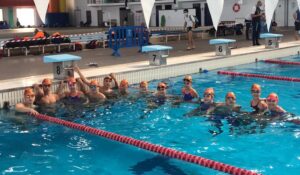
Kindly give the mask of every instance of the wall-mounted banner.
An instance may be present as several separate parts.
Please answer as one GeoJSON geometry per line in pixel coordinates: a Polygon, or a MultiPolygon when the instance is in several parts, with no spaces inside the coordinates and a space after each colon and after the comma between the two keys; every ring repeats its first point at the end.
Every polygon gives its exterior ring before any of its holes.
{"type": "Polygon", "coordinates": [[[265,0],[265,10],[266,20],[268,31],[269,31],[271,24],[274,12],[277,6],[278,2],[278,0],[265,0]]]}
{"type": "Polygon", "coordinates": [[[143,11],[145,21],[148,28],[149,28],[149,25],[151,17],[152,11],[155,1],[156,0],[141,0],[141,3],[143,11]]]}
{"type": "Polygon", "coordinates": [[[208,7],[212,18],[214,28],[217,30],[220,19],[222,13],[224,2],[224,0],[207,0],[208,7]]]}
{"type": "Polygon", "coordinates": [[[49,1],[50,0],[34,0],[35,5],[38,13],[40,17],[40,18],[45,25],[45,20],[48,7],[49,1]]]}

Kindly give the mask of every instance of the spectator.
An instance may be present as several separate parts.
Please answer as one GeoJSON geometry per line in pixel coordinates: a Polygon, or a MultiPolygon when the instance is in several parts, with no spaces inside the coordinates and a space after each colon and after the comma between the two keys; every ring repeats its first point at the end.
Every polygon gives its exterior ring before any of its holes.
{"type": "Polygon", "coordinates": [[[298,8],[297,10],[293,15],[295,22],[294,21],[295,27],[295,33],[294,31],[295,39],[298,40],[299,40],[299,34],[298,33],[300,29],[300,12],[298,8]]]}
{"type": "Polygon", "coordinates": [[[186,29],[188,38],[188,45],[187,50],[195,49],[195,46],[193,38],[193,30],[195,27],[195,20],[193,16],[188,13],[188,9],[184,9],[184,21],[185,19],[184,28],[186,29]]]}
{"type": "Polygon", "coordinates": [[[261,19],[263,15],[261,11],[262,2],[259,0],[255,6],[253,8],[251,13],[252,21],[252,36],[253,46],[258,45],[260,45],[259,40],[258,42],[259,38],[260,30],[261,26],[260,28],[261,19]]]}
{"type": "Polygon", "coordinates": [[[250,40],[249,35],[249,30],[251,26],[252,22],[252,18],[250,13],[249,15],[247,15],[245,19],[246,31],[245,30],[246,34],[246,40],[250,40]]]}

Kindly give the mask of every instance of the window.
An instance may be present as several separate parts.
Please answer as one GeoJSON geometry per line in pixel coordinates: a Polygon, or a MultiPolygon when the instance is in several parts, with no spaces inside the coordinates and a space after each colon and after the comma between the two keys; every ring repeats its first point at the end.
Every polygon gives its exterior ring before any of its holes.
{"type": "Polygon", "coordinates": [[[3,21],[3,11],[4,10],[0,9],[0,21],[3,21]]]}
{"type": "Polygon", "coordinates": [[[34,26],[35,24],[35,16],[34,9],[32,8],[18,8],[16,12],[17,12],[17,17],[20,23],[20,25],[25,26],[34,26]]]}

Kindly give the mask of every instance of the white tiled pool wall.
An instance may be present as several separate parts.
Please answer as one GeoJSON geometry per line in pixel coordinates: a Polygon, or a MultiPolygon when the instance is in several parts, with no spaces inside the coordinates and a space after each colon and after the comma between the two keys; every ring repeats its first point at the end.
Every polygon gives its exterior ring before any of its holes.
{"type": "MultiPolygon", "coordinates": [[[[117,80],[127,79],[130,84],[134,84],[138,83],[142,81],[149,81],[157,79],[163,79],[171,77],[182,76],[188,74],[199,73],[199,69],[206,70],[211,70],[220,68],[225,67],[235,66],[243,64],[251,63],[255,62],[256,59],[260,60],[276,58],[289,56],[291,55],[295,55],[299,53],[300,47],[298,46],[296,47],[291,47],[282,49],[272,50],[267,50],[263,52],[250,53],[237,55],[226,57],[215,57],[209,60],[184,63],[172,65],[161,66],[153,67],[141,70],[122,72],[117,73],[116,76],[117,80]]],[[[21,88],[9,89],[8,90],[0,91],[0,107],[3,107],[3,103],[6,101],[9,101],[11,105],[15,105],[17,103],[22,101],[23,97],[23,93],[24,87],[21,88]]],[[[87,79],[95,79],[102,84],[104,76],[99,76],[95,77],[90,77],[87,79]]],[[[58,84],[56,83],[52,88],[52,90],[56,90],[58,84]]]]}

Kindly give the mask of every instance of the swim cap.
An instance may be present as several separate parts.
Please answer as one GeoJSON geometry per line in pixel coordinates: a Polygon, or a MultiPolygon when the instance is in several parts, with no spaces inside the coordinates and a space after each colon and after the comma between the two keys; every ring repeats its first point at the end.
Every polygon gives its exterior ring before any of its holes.
{"type": "Polygon", "coordinates": [[[230,97],[234,99],[236,99],[236,97],[234,93],[233,92],[229,92],[226,94],[226,98],[230,97]]]}
{"type": "Polygon", "coordinates": [[[120,86],[128,86],[129,83],[128,82],[126,79],[123,79],[122,81],[121,79],[120,86]]]}
{"type": "Polygon", "coordinates": [[[47,78],[45,78],[42,82],[43,85],[51,85],[52,83],[51,79],[47,78]]]}
{"type": "Polygon", "coordinates": [[[251,90],[256,90],[261,91],[261,86],[258,84],[253,84],[251,88],[251,90]]]}
{"type": "Polygon", "coordinates": [[[68,83],[76,83],[76,79],[73,77],[69,77],[68,79],[68,83]]]}
{"type": "Polygon", "coordinates": [[[167,85],[165,83],[161,82],[158,84],[158,87],[165,87],[166,89],[167,85]]]}
{"type": "Polygon", "coordinates": [[[35,93],[34,93],[32,88],[26,88],[24,91],[24,96],[31,95],[35,95],[35,93]]]}
{"type": "Polygon", "coordinates": [[[271,100],[277,102],[279,101],[278,95],[276,93],[272,93],[268,95],[270,96],[267,97],[267,100],[271,100]]]}
{"type": "Polygon", "coordinates": [[[98,81],[96,80],[91,80],[89,85],[93,85],[98,86],[98,81]]]}
{"type": "Polygon", "coordinates": [[[204,94],[209,94],[214,95],[214,89],[212,88],[207,88],[204,92],[204,94]]]}
{"type": "Polygon", "coordinates": [[[186,80],[192,82],[192,76],[188,75],[186,75],[183,80],[186,81],[186,80]]]}
{"type": "Polygon", "coordinates": [[[140,86],[143,85],[148,86],[148,82],[146,81],[142,81],[141,83],[140,81],[140,86]]]}

